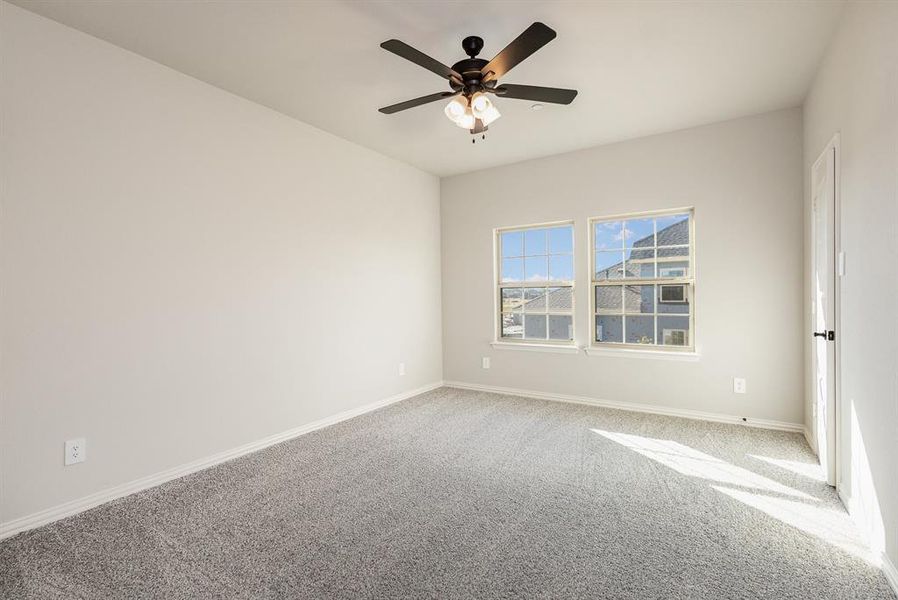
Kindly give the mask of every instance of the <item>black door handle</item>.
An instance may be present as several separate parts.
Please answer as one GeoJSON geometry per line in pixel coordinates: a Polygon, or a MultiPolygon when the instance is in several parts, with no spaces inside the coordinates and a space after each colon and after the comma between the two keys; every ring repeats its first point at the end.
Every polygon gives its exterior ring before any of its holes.
{"type": "Polygon", "coordinates": [[[827,337],[827,333],[825,331],[823,332],[814,332],[813,335],[815,337],[821,337],[825,338],[827,337]]]}
{"type": "Polygon", "coordinates": [[[835,341],[835,331],[825,331],[823,332],[813,332],[813,337],[821,337],[829,341],[835,341]]]}

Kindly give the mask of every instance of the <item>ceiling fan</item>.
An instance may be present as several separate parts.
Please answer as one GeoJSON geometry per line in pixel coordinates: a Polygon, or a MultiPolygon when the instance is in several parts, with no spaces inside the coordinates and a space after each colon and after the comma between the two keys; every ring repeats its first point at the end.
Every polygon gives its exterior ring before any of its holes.
{"type": "Polygon", "coordinates": [[[495,105],[489,98],[490,93],[499,97],[569,105],[577,95],[577,90],[512,84],[499,84],[499,79],[520,63],[556,37],[556,32],[542,23],[536,22],[531,25],[490,61],[477,57],[483,47],[484,41],[478,36],[467,36],[462,42],[462,46],[468,57],[454,64],[451,68],[397,39],[382,42],[381,47],[441,76],[447,80],[452,91],[439,92],[378,109],[385,114],[391,114],[446,98],[452,98],[444,110],[447,117],[457,125],[477,135],[485,132],[490,124],[501,116],[495,105]]]}

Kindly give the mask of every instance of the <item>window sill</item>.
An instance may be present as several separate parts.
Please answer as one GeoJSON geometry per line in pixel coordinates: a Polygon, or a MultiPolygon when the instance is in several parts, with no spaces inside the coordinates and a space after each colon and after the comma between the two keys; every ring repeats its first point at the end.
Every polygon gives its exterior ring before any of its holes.
{"type": "Polygon", "coordinates": [[[663,360],[668,360],[690,362],[696,362],[700,360],[700,354],[696,351],[683,351],[645,350],[622,348],[610,348],[586,347],[585,351],[587,355],[592,356],[644,358],[663,360]]]}
{"type": "Polygon", "coordinates": [[[580,349],[574,345],[563,345],[526,343],[501,342],[495,341],[490,343],[493,349],[502,350],[513,350],[535,352],[555,353],[564,354],[578,354],[580,349]]]}

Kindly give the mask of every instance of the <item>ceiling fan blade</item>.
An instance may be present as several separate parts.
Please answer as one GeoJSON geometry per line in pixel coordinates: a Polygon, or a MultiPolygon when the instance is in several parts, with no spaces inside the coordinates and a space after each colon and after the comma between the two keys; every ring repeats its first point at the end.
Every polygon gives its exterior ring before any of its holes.
{"type": "Polygon", "coordinates": [[[392,39],[381,43],[381,47],[432,72],[446,79],[462,81],[461,75],[442,63],[397,39],[392,39]]]}
{"type": "Polygon", "coordinates": [[[515,66],[527,58],[556,37],[556,32],[541,22],[535,22],[507,46],[481,69],[485,81],[499,79],[515,66]]]}
{"type": "Polygon", "coordinates": [[[379,109],[379,112],[386,114],[392,114],[397,112],[415,107],[442,99],[457,95],[460,92],[450,92],[441,92],[420,97],[385,107],[379,109]]]}
{"type": "Polygon", "coordinates": [[[493,90],[499,97],[562,104],[570,104],[578,94],[577,90],[513,84],[502,84],[493,90]]]}

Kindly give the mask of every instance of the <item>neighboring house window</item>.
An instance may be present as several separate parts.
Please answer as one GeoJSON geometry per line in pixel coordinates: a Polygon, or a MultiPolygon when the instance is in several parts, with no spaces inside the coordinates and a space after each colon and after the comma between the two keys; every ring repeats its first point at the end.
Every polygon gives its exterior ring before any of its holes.
{"type": "Polygon", "coordinates": [[[660,284],[659,301],[663,303],[682,303],[686,302],[686,285],[680,285],[660,284]]]}
{"type": "Polygon", "coordinates": [[[694,318],[692,300],[694,296],[693,222],[691,209],[670,212],[595,219],[590,220],[593,252],[592,265],[593,345],[638,346],[642,348],[691,349],[694,345],[694,318]]]}
{"type": "Polygon", "coordinates": [[[497,230],[498,258],[498,280],[497,284],[498,314],[497,339],[505,341],[534,341],[552,343],[569,343],[573,341],[573,223],[566,223],[497,230]]]}

